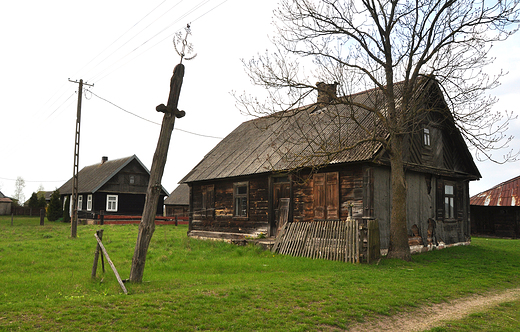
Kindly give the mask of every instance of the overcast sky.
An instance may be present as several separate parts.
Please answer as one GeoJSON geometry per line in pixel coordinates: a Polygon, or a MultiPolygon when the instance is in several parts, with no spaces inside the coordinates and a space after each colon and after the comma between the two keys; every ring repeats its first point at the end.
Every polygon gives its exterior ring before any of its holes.
{"type": "MultiPolygon", "coordinates": [[[[198,1],[166,0],[133,1],[111,0],[18,0],[0,2],[0,29],[2,36],[0,59],[0,189],[8,197],[14,194],[16,177],[22,177],[26,183],[24,191],[26,199],[41,186],[46,190],[54,190],[73,176],[74,142],[78,85],[68,81],[82,79],[95,87],[86,87],[96,95],[85,92],[82,107],[79,169],[100,162],[102,155],[111,160],[136,155],[150,170],[163,115],[155,111],[156,106],[167,101],[172,70],[179,61],[171,40],[175,32],[183,31],[187,23],[191,23],[192,35],[190,39],[198,56],[194,60],[185,62],[186,70],[178,108],[186,111],[186,117],[176,120],[162,185],[171,193],[179,182],[220,140],[247,118],[239,113],[230,91],[253,91],[239,59],[248,59],[270,47],[268,36],[273,36],[272,11],[276,5],[276,0],[202,0],[198,1]]],[[[520,82],[520,34],[494,47],[494,54],[497,58],[494,69],[502,68],[510,73],[493,93],[500,98],[497,109],[517,112],[520,82]]],[[[470,184],[470,194],[475,194],[518,175],[518,163],[499,165],[488,162],[476,162],[484,179],[470,184]]],[[[510,125],[510,134],[520,137],[520,123],[516,121],[510,125]]],[[[520,150],[520,140],[516,138],[511,147],[520,150]]]]}

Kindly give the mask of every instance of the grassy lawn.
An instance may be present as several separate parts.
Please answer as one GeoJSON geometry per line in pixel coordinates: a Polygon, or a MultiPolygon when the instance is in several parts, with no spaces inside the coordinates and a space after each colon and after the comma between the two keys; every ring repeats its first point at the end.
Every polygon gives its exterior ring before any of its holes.
{"type": "MultiPolygon", "coordinates": [[[[99,263],[97,279],[90,279],[96,243],[94,234],[97,229],[104,228],[103,243],[123,279],[128,277],[137,234],[137,225],[78,226],[78,238],[70,239],[70,224],[47,222],[39,227],[39,218],[16,218],[12,227],[10,217],[0,216],[0,331],[31,330],[64,331],[178,331],[211,330],[240,331],[247,330],[266,331],[328,331],[348,329],[350,324],[379,315],[389,315],[421,306],[471,294],[520,286],[520,241],[474,238],[471,246],[452,248],[414,256],[412,262],[382,259],[378,265],[360,265],[275,255],[252,246],[240,247],[220,242],[194,240],[186,237],[187,226],[157,226],[149,249],[143,284],[126,284],[129,294],[124,294],[107,263],[103,274],[99,263]]],[[[504,305],[489,313],[482,314],[482,320],[500,316],[519,309],[519,302],[504,305]]],[[[468,331],[472,329],[444,330],[433,331],[468,331]]]]}

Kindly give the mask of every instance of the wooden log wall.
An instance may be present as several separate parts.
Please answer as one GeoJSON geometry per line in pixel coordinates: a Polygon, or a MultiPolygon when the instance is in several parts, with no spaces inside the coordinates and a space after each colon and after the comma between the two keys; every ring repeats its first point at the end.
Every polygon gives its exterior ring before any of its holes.
{"type": "Polygon", "coordinates": [[[193,198],[193,211],[192,230],[214,232],[254,234],[260,232],[266,233],[268,228],[268,178],[259,176],[245,180],[234,180],[219,181],[214,183],[214,213],[201,213],[202,209],[202,185],[197,184],[192,186],[193,198]],[[249,191],[248,212],[248,217],[234,217],[233,184],[237,182],[247,182],[249,191]]]}
{"type": "MultiPolygon", "coordinates": [[[[339,171],[339,178],[340,182],[339,189],[340,204],[339,219],[347,219],[349,216],[349,207],[353,207],[353,215],[359,217],[363,216],[363,166],[360,164],[339,168],[340,169],[328,168],[321,171],[325,172],[334,171],[339,171]]],[[[303,221],[307,222],[315,219],[314,212],[314,186],[312,174],[304,174],[296,178],[293,187],[293,196],[294,200],[293,207],[293,221],[303,221]]]]}

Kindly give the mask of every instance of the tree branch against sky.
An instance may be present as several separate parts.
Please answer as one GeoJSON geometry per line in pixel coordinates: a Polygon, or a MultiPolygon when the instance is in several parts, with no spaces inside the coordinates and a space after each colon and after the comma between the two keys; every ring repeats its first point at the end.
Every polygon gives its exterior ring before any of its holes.
{"type": "MultiPolygon", "coordinates": [[[[388,135],[384,147],[390,158],[392,173],[392,208],[389,257],[409,259],[406,228],[406,190],[402,152],[403,136],[412,128],[416,113],[400,111],[413,109],[421,76],[434,77],[443,90],[445,99],[451,110],[456,124],[467,143],[479,151],[479,155],[496,161],[491,152],[506,147],[513,137],[507,135],[508,124],[514,117],[512,113],[490,110],[496,100],[487,93],[497,86],[504,73],[489,74],[483,69],[494,60],[487,55],[493,43],[505,40],[518,30],[519,18],[519,0],[505,1],[456,0],[442,1],[382,1],[370,0],[340,1],[328,0],[304,1],[282,0],[275,14],[276,35],[273,39],[274,51],[244,62],[246,71],[254,84],[265,88],[268,96],[264,101],[246,94],[236,98],[243,112],[254,115],[279,114],[295,114],[286,110],[314,102],[310,97],[316,94],[316,81],[339,83],[339,96],[347,96],[360,91],[375,89],[384,97],[379,105],[355,104],[382,120],[388,135]],[[399,81],[399,93],[394,89],[399,81]]],[[[353,98],[336,98],[333,103],[354,105],[353,98]]],[[[501,162],[515,159],[515,155],[509,151],[501,162]]],[[[383,141],[375,132],[371,136],[374,141],[383,141]]],[[[349,120],[356,120],[354,113],[349,120]]]]}

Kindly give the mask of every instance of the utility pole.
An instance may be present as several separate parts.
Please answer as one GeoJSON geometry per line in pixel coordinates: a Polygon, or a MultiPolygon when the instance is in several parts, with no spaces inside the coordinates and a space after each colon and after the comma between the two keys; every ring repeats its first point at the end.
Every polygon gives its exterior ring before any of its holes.
{"type": "Polygon", "coordinates": [[[82,79],[78,81],[72,81],[69,77],[69,82],[75,83],[79,83],[78,94],[77,110],[77,114],[75,132],[74,157],[73,177],[72,192],[72,206],[71,213],[72,211],[71,222],[71,237],[76,239],[77,235],[77,225],[78,221],[77,217],[78,183],[79,155],[80,133],[81,113],[82,97],[83,85],[93,86],[93,84],[84,83],[82,79]]]}
{"type": "Polygon", "coordinates": [[[191,52],[191,46],[187,42],[187,38],[190,33],[189,24],[186,29],[186,34],[183,40],[181,35],[177,35],[174,41],[174,45],[177,52],[181,57],[180,63],[175,66],[172,78],[170,84],[170,91],[167,105],[161,104],[156,107],[156,111],[164,113],[160,134],[152,163],[148,187],[146,194],[145,204],[141,221],[139,225],[139,230],[130,273],[129,281],[134,282],[142,282],[147,251],[155,228],[155,219],[157,211],[158,202],[162,186],[161,182],[166,162],[170,141],[176,118],[181,118],[185,115],[185,111],[179,111],[177,107],[184,75],[184,66],[182,63],[183,58],[187,60],[193,59],[196,55],[189,58],[185,58],[185,52],[191,52]],[[182,43],[182,52],[177,51],[176,41],[182,43]]]}

